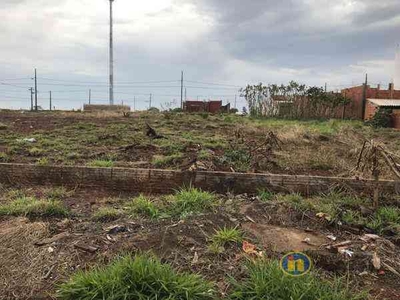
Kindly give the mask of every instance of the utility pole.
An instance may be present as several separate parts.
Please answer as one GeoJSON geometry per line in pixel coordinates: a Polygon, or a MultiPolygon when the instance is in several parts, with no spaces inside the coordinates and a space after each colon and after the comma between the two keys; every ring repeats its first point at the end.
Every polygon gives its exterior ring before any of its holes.
{"type": "Polygon", "coordinates": [[[38,109],[37,100],[37,71],[35,67],[35,111],[39,110],[38,109]]]}
{"type": "Polygon", "coordinates": [[[183,85],[184,77],[184,73],[185,72],[181,71],[181,109],[183,109],[183,85]]]}
{"type": "Polygon", "coordinates": [[[365,79],[364,87],[363,91],[362,108],[362,118],[360,119],[364,120],[365,116],[366,105],[367,93],[368,78],[368,74],[366,74],[365,79]]]}
{"type": "Polygon", "coordinates": [[[235,95],[234,107],[236,110],[237,106],[237,95],[235,95]]]}
{"type": "Polygon", "coordinates": [[[152,94],[150,94],[149,103],[149,110],[152,106],[151,107],[152,98],[152,94]]]}
{"type": "Polygon", "coordinates": [[[325,90],[324,88],[326,94],[327,90],[327,83],[325,83],[325,90]]]}
{"type": "Polygon", "coordinates": [[[110,75],[109,82],[110,85],[109,90],[109,99],[110,105],[114,105],[114,80],[113,61],[114,63],[113,54],[113,12],[112,5],[114,1],[115,0],[110,0],[110,39],[109,60],[110,58],[109,65],[109,73],[110,71],[109,77],[110,75]]]}
{"type": "Polygon", "coordinates": [[[49,94],[50,98],[49,99],[49,108],[51,112],[52,109],[52,93],[50,90],[49,94]]]}
{"type": "Polygon", "coordinates": [[[89,106],[91,103],[91,89],[89,89],[89,106]]]}
{"type": "Polygon", "coordinates": [[[136,111],[136,98],[134,95],[134,111],[136,111]]]}
{"type": "Polygon", "coordinates": [[[30,91],[31,105],[31,109],[29,110],[33,111],[33,87],[32,87],[28,90],[30,91]]]}

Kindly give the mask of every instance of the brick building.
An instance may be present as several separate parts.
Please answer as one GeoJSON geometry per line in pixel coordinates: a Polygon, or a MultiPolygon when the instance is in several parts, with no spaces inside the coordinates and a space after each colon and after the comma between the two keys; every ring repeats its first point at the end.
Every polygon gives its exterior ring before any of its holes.
{"type": "Polygon", "coordinates": [[[392,110],[392,127],[400,129],[400,100],[394,99],[367,99],[366,105],[365,112],[364,120],[370,120],[375,114],[379,108],[384,108],[392,110]]]}
{"type": "Polygon", "coordinates": [[[217,100],[218,101],[212,100],[208,101],[185,101],[183,107],[184,111],[189,112],[201,112],[218,113],[229,112],[230,110],[230,105],[229,103],[223,107],[222,102],[223,101],[217,100]]]}
{"type": "MultiPolygon", "coordinates": [[[[341,91],[342,95],[343,95],[350,99],[350,103],[345,106],[343,114],[344,118],[366,120],[370,119],[375,113],[378,107],[387,107],[396,108],[399,101],[400,103],[400,90],[395,90],[393,84],[389,84],[389,89],[381,89],[380,84],[375,88],[371,88],[368,84],[365,88],[365,85],[348,88],[341,91]],[[378,100],[385,100],[383,101],[376,101],[378,100]]],[[[393,124],[397,126],[398,109],[394,109],[393,118],[394,119],[393,124]]]]}

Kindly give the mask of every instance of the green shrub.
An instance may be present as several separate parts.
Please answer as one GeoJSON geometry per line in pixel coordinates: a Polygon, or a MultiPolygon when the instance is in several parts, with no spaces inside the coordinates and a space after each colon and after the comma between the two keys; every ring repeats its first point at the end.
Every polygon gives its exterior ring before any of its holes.
{"type": "Polygon", "coordinates": [[[135,257],[129,256],[122,257],[109,265],[85,272],[81,271],[76,274],[67,282],[61,285],[58,291],[58,297],[63,300],[83,300],[94,299],[125,300],[132,299],[143,300],[147,299],[151,300],[201,300],[214,299],[213,285],[198,275],[187,273],[178,273],[170,266],[166,264],[162,264],[159,260],[151,256],[145,255],[140,255],[135,257]]]}
{"type": "Polygon", "coordinates": [[[376,128],[384,127],[383,128],[391,127],[392,117],[391,118],[392,112],[392,110],[391,109],[383,108],[379,108],[376,112],[372,119],[366,122],[369,126],[376,128]]]}
{"type": "Polygon", "coordinates": [[[40,148],[34,147],[29,150],[29,155],[36,157],[42,155],[44,152],[44,150],[40,148]]]}
{"type": "Polygon", "coordinates": [[[209,113],[205,112],[201,113],[198,114],[202,117],[200,118],[207,119],[209,118],[209,113]]]}
{"type": "Polygon", "coordinates": [[[7,162],[9,161],[9,157],[6,153],[2,152],[0,152],[0,162],[7,162]]]}
{"type": "Polygon", "coordinates": [[[107,207],[103,207],[103,208],[98,209],[93,216],[92,219],[99,222],[108,222],[113,221],[118,219],[122,216],[122,212],[116,209],[107,207]]]}
{"type": "Polygon", "coordinates": [[[198,159],[203,160],[207,160],[211,158],[212,156],[209,150],[201,150],[198,155],[198,159]]]}
{"type": "Polygon", "coordinates": [[[33,197],[22,197],[10,202],[6,204],[0,205],[0,216],[6,216],[4,215],[13,216],[41,217],[63,217],[68,216],[68,211],[60,201],[50,200],[40,200],[33,197]]]}
{"type": "Polygon", "coordinates": [[[155,107],[152,107],[148,109],[148,112],[157,113],[161,112],[160,111],[159,109],[155,107]]]}
{"type": "Polygon", "coordinates": [[[178,216],[183,217],[194,214],[201,213],[205,210],[213,207],[216,201],[215,195],[201,190],[193,187],[183,188],[178,191],[174,195],[167,197],[170,207],[170,212],[174,215],[178,216]]]}
{"type": "Polygon", "coordinates": [[[250,154],[246,151],[242,149],[237,149],[235,150],[231,149],[225,151],[224,155],[220,160],[221,163],[226,163],[228,164],[235,169],[235,171],[241,172],[245,172],[249,170],[251,166],[251,158],[250,154]]]}
{"type": "Polygon", "coordinates": [[[0,130],[4,130],[8,129],[8,126],[6,124],[2,123],[0,123],[0,130]]]}
{"type": "Polygon", "coordinates": [[[270,201],[274,198],[274,194],[266,190],[259,190],[258,192],[258,196],[261,201],[264,202],[268,202],[270,201]]]}
{"type": "Polygon", "coordinates": [[[367,299],[366,294],[358,294],[352,293],[346,285],[341,280],[336,279],[332,282],[320,279],[315,273],[310,273],[301,277],[293,277],[285,275],[280,268],[278,261],[272,261],[260,260],[252,263],[248,263],[248,273],[247,278],[240,282],[232,280],[234,287],[229,299],[234,300],[254,300],[258,299],[271,300],[290,300],[288,299],[298,300],[363,300],[367,299]]]}
{"type": "Polygon", "coordinates": [[[41,166],[48,166],[49,164],[49,162],[47,158],[46,157],[42,157],[44,158],[41,158],[36,161],[36,165],[41,166]]]}
{"type": "Polygon", "coordinates": [[[242,242],[243,238],[243,232],[236,228],[224,228],[222,229],[216,230],[215,234],[211,237],[211,241],[214,245],[222,247],[229,243],[238,243],[242,242]]]}
{"type": "Polygon", "coordinates": [[[134,217],[134,216],[138,215],[153,218],[157,218],[160,214],[159,210],[158,209],[154,203],[143,195],[140,195],[140,196],[133,199],[129,204],[127,208],[128,214],[129,214],[134,217]]]}

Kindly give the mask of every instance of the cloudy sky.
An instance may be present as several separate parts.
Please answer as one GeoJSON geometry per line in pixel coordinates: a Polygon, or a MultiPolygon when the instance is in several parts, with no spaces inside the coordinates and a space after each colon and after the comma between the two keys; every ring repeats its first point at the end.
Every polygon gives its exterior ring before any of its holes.
{"type": "MultiPolygon", "coordinates": [[[[394,77],[394,61],[396,46],[400,41],[400,6],[397,0],[202,0],[114,0],[115,36],[115,101],[133,105],[136,99],[136,108],[142,109],[148,106],[149,94],[153,94],[153,105],[158,106],[173,102],[178,106],[180,99],[180,72],[184,69],[187,94],[188,99],[220,99],[234,103],[235,95],[239,95],[238,88],[249,83],[286,83],[293,80],[310,85],[323,85],[326,81],[329,89],[334,90],[361,83],[367,71],[371,83],[387,85],[394,77]]],[[[54,105],[58,108],[79,108],[88,99],[88,90],[92,89],[92,102],[97,103],[107,103],[109,1],[105,0],[1,0],[0,5],[0,107],[27,108],[30,104],[30,92],[26,90],[34,84],[31,79],[35,66],[38,71],[39,104],[48,108],[48,91],[52,91],[54,105]]],[[[243,106],[243,99],[237,98],[238,107],[243,106]]]]}

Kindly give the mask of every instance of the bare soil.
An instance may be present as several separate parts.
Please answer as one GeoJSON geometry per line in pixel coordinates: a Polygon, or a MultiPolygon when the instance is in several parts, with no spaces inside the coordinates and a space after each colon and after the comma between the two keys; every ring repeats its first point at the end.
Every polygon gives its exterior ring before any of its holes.
{"type": "MultiPolygon", "coordinates": [[[[326,277],[348,275],[356,288],[371,288],[371,295],[390,300],[399,299],[398,276],[387,270],[379,274],[372,266],[370,252],[359,250],[362,245],[359,238],[365,233],[354,234],[330,225],[324,220],[295,211],[283,204],[267,204],[247,195],[220,195],[223,203],[214,211],[182,220],[169,218],[156,220],[123,217],[113,222],[102,223],[93,221],[91,215],[100,207],[116,207],[123,206],[122,198],[130,198],[135,195],[111,193],[103,191],[76,190],[74,194],[67,197],[62,201],[73,211],[73,216],[66,219],[32,219],[17,217],[4,217],[0,219],[0,299],[53,299],[58,284],[68,279],[70,275],[79,270],[85,270],[96,265],[104,265],[124,253],[154,252],[164,261],[173,265],[176,269],[197,272],[216,283],[222,297],[231,288],[227,279],[227,274],[240,279],[244,273],[244,264],[250,256],[243,251],[241,243],[228,245],[222,254],[213,254],[208,248],[210,238],[217,229],[237,227],[245,232],[245,240],[253,244],[268,257],[278,259],[284,254],[293,250],[301,250],[311,256],[317,269],[326,277]],[[348,240],[352,241],[354,253],[351,257],[338,253],[337,249],[327,247],[348,240]],[[328,234],[337,237],[336,242],[328,239],[328,234]],[[308,243],[303,242],[309,237],[308,243]]],[[[29,192],[39,194],[43,192],[38,188],[31,188],[29,192]]],[[[396,251],[400,251],[399,246],[394,246],[396,251]]]]}

